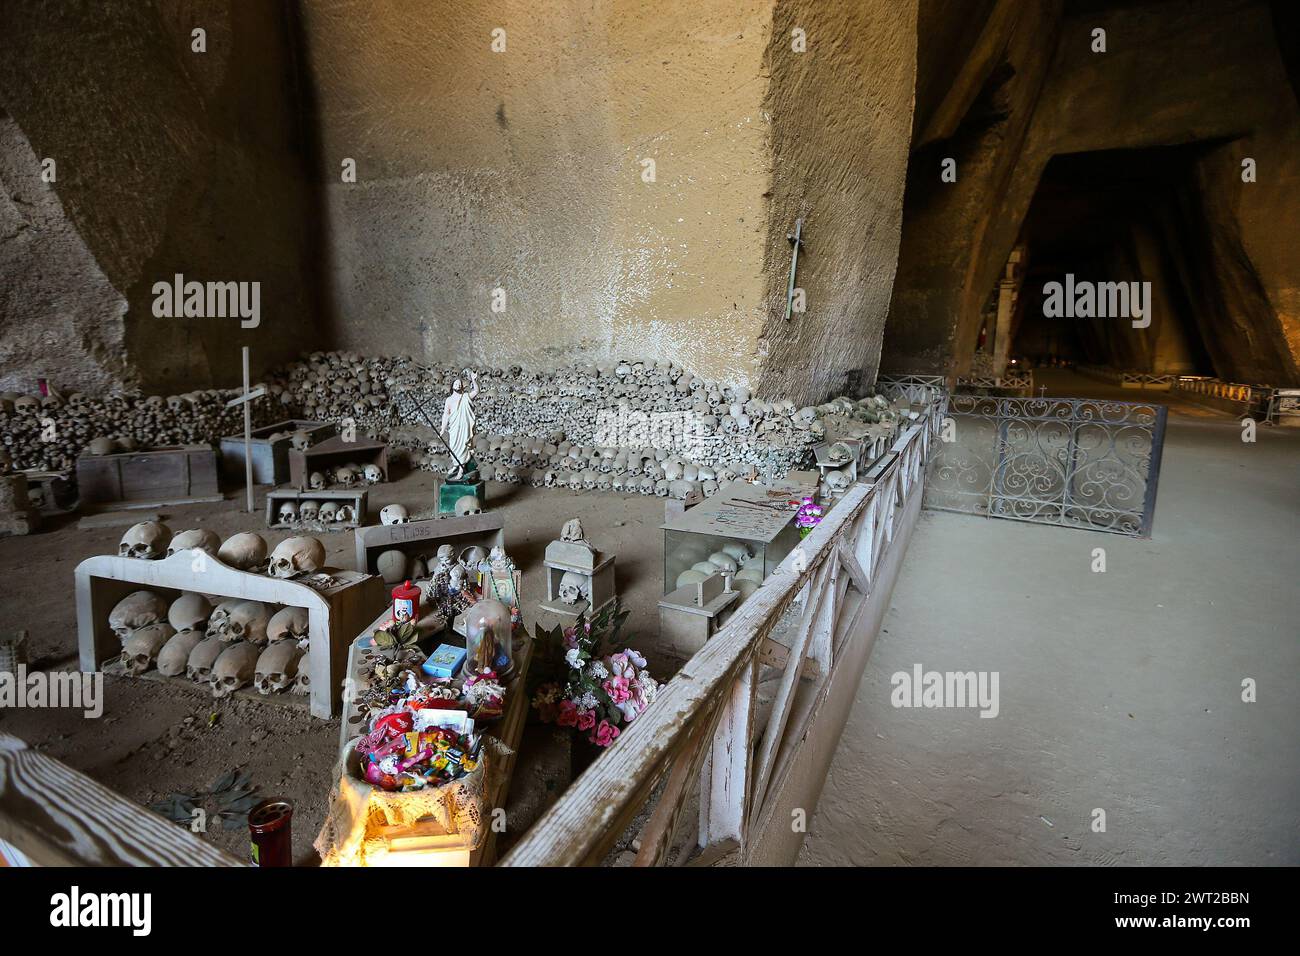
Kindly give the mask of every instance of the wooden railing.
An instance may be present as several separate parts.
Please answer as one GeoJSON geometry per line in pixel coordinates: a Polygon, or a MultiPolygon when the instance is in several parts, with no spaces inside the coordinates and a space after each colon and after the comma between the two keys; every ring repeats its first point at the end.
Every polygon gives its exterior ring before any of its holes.
{"type": "Polygon", "coordinates": [[[106,866],[238,866],[245,865],[185,829],[140,806],[60,762],[27,747],[21,739],[0,732],[0,841],[18,851],[26,861],[36,865],[106,866]]]}
{"type": "Polygon", "coordinates": [[[931,404],[767,580],[661,690],[657,699],[516,844],[503,866],[602,864],[621,840],[635,848],[635,864],[790,862],[801,838],[784,810],[810,815],[895,579],[922,497],[924,468],[941,423],[943,400],[931,404]],[[776,690],[760,708],[759,682],[776,690]],[[699,797],[698,814],[687,814],[695,792],[699,797]],[[626,840],[635,825],[635,840],[626,840]]]}

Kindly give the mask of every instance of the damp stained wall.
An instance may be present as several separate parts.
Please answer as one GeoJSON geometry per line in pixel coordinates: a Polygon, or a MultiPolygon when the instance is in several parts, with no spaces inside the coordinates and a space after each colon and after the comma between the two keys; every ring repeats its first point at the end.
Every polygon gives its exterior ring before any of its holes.
{"type": "Polygon", "coordinates": [[[765,85],[761,65],[770,27],[771,4],[752,0],[712,0],[686,5],[647,5],[635,2],[467,2],[455,4],[323,0],[304,8],[310,75],[317,90],[331,255],[330,295],[339,319],[339,345],[365,352],[411,352],[430,361],[544,367],[625,356],[675,361],[711,378],[742,381],[753,372],[762,293],[768,130],[760,111],[765,85]],[[356,160],[357,182],[341,182],[343,160],[356,160]],[[504,30],[504,52],[491,49],[496,29],[504,30]],[[654,182],[644,181],[645,159],[654,161],[654,182]]]}
{"type": "Polygon", "coordinates": [[[44,263],[43,274],[29,273],[22,287],[9,287],[2,318],[7,327],[42,324],[58,342],[52,353],[42,345],[50,336],[20,336],[3,355],[0,375],[17,390],[34,392],[37,376],[49,373],[60,388],[85,390],[115,383],[164,393],[238,382],[241,344],[253,347],[255,371],[296,354],[320,322],[311,275],[316,231],[301,150],[292,18],[293,5],[232,0],[62,0],[58,3],[8,0],[0,6],[0,108],[19,130],[5,139],[6,190],[30,181],[31,157],[56,160],[55,196],[40,198],[46,216],[34,254],[44,263]],[[242,331],[235,320],[154,318],[153,284],[179,273],[199,281],[261,281],[261,327],[242,331]],[[205,30],[206,52],[194,51],[192,30],[205,30]]]}

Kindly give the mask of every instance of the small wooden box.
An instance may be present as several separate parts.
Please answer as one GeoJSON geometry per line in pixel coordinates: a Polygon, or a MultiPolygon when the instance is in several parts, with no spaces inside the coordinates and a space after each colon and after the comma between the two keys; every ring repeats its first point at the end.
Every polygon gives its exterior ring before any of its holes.
{"type": "Polygon", "coordinates": [[[354,520],[347,522],[339,522],[333,529],[339,531],[361,527],[368,518],[368,493],[365,489],[344,490],[300,491],[292,489],[275,489],[266,494],[266,528],[281,530],[293,530],[295,526],[287,525],[279,520],[279,508],[286,500],[298,503],[306,501],[315,501],[319,503],[333,501],[341,505],[347,504],[353,507],[354,520]]]}
{"type": "MultiPolygon", "coordinates": [[[[281,484],[289,479],[289,453],[292,440],[287,436],[271,441],[270,436],[280,432],[307,431],[313,441],[320,441],[333,434],[335,426],[325,422],[292,419],[251,430],[250,451],[253,463],[253,481],[257,484],[281,484]]],[[[228,479],[236,480],[242,485],[245,474],[245,443],[243,435],[223,437],[220,442],[223,471],[228,479]]]]}
{"type": "Polygon", "coordinates": [[[198,500],[220,500],[216,455],[211,447],[204,445],[186,445],[98,456],[83,454],[76,461],[76,472],[81,504],[126,503],[154,504],[198,500]]]}
{"type": "Polygon", "coordinates": [[[425,555],[432,559],[441,544],[451,544],[458,553],[471,546],[479,546],[489,551],[494,546],[505,547],[503,520],[498,512],[458,517],[450,516],[435,519],[411,521],[401,524],[360,527],[355,531],[356,569],[376,574],[378,556],[386,550],[399,550],[411,556],[425,555]]]}
{"type": "Polygon", "coordinates": [[[288,456],[290,485],[302,488],[307,486],[309,476],[314,472],[324,472],[330,468],[353,463],[363,466],[374,463],[383,474],[382,482],[388,482],[388,445],[367,438],[349,442],[338,436],[333,436],[310,446],[306,451],[290,450],[288,456]]]}

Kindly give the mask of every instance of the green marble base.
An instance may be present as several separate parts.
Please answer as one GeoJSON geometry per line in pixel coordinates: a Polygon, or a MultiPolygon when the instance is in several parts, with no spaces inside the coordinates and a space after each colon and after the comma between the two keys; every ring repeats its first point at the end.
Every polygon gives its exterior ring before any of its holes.
{"type": "Polygon", "coordinates": [[[442,482],[439,487],[438,504],[438,513],[455,515],[456,510],[455,506],[458,499],[465,496],[472,496],[479,499],[481,509],[485,500],[485,482],[481,480],[474,481],[442,482]]]}

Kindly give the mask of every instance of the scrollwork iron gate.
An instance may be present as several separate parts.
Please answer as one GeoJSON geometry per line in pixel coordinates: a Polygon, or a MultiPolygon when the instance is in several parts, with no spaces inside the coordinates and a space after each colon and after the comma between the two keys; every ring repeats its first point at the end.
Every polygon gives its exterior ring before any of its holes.
{"type": "Polygon", "coordinates": [[[1162,404],[1060,398],[1015,398],[953,394],[927,483],[926,507],[1143,537],[1151,535],[1167,411],[1162,404]]]}

